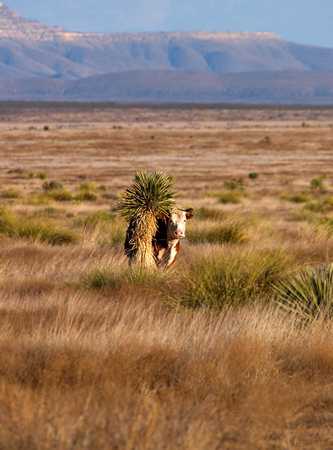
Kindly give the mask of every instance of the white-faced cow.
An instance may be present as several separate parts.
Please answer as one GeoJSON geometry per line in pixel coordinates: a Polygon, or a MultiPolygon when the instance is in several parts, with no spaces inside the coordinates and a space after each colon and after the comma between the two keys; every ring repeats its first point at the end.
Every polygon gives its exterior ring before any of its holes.
{"type": "MultiPolygon", "coordinates": [[[[186,237],[186,222],[193,217],[193,209],[185,209],[187,210],[177,209],[172,211],[168,217],[157,220],[157,231],[152,242],[152,251],[158,268],[164,270],[172,266],[175,262],[180,249],[180,241],[186,237]]],[[[125,245],[125,253],[129,259],[130,264],[134,260],[136,251],[131,244],[134,230],[133,224],[130,224],[127,230],[125,245]]]]}

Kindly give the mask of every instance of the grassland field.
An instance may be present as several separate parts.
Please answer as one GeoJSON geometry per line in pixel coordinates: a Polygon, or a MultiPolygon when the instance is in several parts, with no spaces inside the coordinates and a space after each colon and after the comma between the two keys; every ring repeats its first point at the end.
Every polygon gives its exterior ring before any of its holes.
{"type": "Polygon", "coordinates": [[[283,306],[276,285],[308,268],[329,265],[333,259],[333,108],[269,108],[141,106],[7,103],[0,105],[0,450],[215,450],[240,449],[333,450],[333,322],[327,316],[308,321],[283,306]],[[129,270],[122,250],[126,225],[116,210],[120,194],[129,185],[136,170],[158,170],[174,176],[179,206],[196,209],[177,263],[168,273],[151,273],[129,270]]]}

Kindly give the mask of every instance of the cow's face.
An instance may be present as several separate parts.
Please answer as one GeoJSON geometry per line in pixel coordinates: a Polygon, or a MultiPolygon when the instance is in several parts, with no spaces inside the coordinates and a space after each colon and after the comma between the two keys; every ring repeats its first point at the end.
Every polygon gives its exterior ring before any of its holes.
{"type": "Polygon", "coordinates": [[[185,210],[177,210],[171,213],[170,221],[168,227],[168,240],[184,239],[186,235],[186,225],[187,221],[193,217],[193,209],[189,209],[185,210]]]}

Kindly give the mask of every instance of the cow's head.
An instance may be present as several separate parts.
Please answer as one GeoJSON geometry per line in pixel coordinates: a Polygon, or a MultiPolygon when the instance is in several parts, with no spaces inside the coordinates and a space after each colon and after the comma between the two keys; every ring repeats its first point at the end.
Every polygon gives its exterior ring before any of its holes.
{"type": "Polygon", "coordinates": [[[171,213],[170,220],[168,226],[168,240],[182,239],[185,238],[186,232],[186,222],[193,217],[193,209],[192,208],[184,210],[179,209],[175,210],[171,213]]]}

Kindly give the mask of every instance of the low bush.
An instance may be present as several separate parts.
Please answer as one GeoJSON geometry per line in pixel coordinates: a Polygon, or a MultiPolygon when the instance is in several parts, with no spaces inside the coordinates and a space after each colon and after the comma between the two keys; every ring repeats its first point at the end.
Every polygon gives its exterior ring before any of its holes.
{"type": "Polygon", "coordinates": [[[207,308],[220,309],[230,306],[237,307],[248,303],[261,302],[269,299],[272,292],[272,284],[278,281],[290,266],[290,261],[284,252],[271,250],[253,251],[242,251],[240,250],[224,251],[217,254],[204,257],[193,263],[186,274],[181,278],[176,295],[169,296],[170,301],[174,306],[178,305],[191,308],[207,308]]]}
{"type": "Polygon", "coordinates": [[[327,266],[323,266],[316,268],[308,268],[292,276],[285,280],[278,282],[274,287],[277,297],[278,304],[284,309],[295,314],[303,320],[309,321],[320,318],[333,318],[333,264],[327,266]]]}

